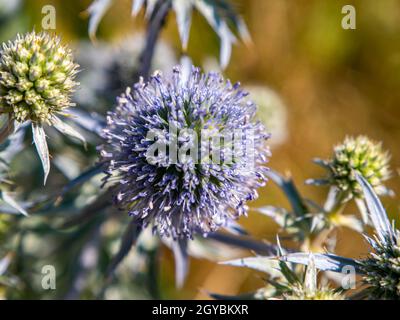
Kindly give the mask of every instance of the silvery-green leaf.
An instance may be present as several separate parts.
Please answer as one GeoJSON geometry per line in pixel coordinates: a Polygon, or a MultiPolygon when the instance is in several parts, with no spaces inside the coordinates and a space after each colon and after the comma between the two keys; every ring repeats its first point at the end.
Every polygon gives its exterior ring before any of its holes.
{"type": "MultiPolygon", "coordinates": [[[[211,261],[218,261],[232,259],[240,256],[244,253],[240,248],[236,248],[231,246],[225,245],[219,242],[207,239],[201,236],[195,236],[193,240],[188,243],[188,255],[195,258],[200,259],[205,259],[211,261]]],[[[169,245],[171,248],[171,243],[169,245]]],[[[164,243],[166,242],[164,239],[164,243]]]]}
{"type": "Polygon", "coordinates": [[[366,240],[376,252],[377,250],[378,252],[380,244],[376,241],[378,240],[376,236],[376,235],[372,238],[368,236],[365,234],[363,234],[363,236],[366,240]]]}
{"type": "Polygon", "coordinates": [[[312,253],[310,253],[309,256],[309,260],[305,275],[304,286],[306,291],[309,295],[313,295],[316,292],[317,288],[317,270],[315,264],[314,257],[312,253]]]}
{"type": "Polygon", "coordinates": [[[329,180],[325,179],[307,179],[305,182],[305,184],[309,185],[320,186],[324,186],[329,185],[329,180]]]}
{"type": "Polygon", "coordinates": [[[280,239],[278,235],[276,235],[277,250],[277,254],[280,256],[281,256],[285,254],[286,254],[286,250],[281,246],[280,239]]]}
{"type": "Polygon", "coordinates": [[[93,112],[91,113],[86,112],[82,110],[78,110],[77,109],[73,110],[69,110],[70,115],[71,114],[74,121],[77,124],[82,128],[90,132],[92,132],[100,136],[102,130],[106,125],[106,121],[103,117],[98,114],[93,112]]]}
{"type": "Polygon", "coordinates": [[[246,24],[243,19],[244,18],[239,17],[237,20],[237,26],[240,37],[246,44],[251,44],[252,42],[251,36],[246,24]]]}
{"type": "Polygon", "coordinates": [[[224,228],[226,231],[235,235],[246,235],[248,234],[246,230],[238,223],[236,221],[230,220],[225,226],[224,224],[224,228]]]}
{"type": "Polygon", "coordinates": [[[154,10],[158,0],[147,0],[146,5],[146,17],[149,18],[150,18],[153,13],[154,10]]]}
{"type": "Polygon", "coordinates": [[[5,257],[0,260],[0,276],[2,276],[7,270],[10,264],[12,259],[12,255],[11,254],[7,254],[5,257]]]}
{"type": "Polygon", "coordinates": [[[329,189],[329,190],[327,198],[324,205],[324,211],[327,212],[331,212],[335,206],[337,206],[339,199],[340,193],[341,193],[339,189],[336,187],[334,186],[329,189]]]}
{"type": "Polygon", "coordinates": [[[228,65],[231,57],[232,49],[232,45],[233,41],[232,34],[229,30],[228,26],[225,23],[223,28],[222,28],[220,37],[221,37],[220,61],[221,68],[225,70],[228,65]]]}
{"type": "Polygon", "coordinates": [[[57,117],[54,116],[52,119],[52,125],[59,131],[63,134],[70,136],[79,140],[85,145],[85,149],[86,147],[86,141],[84,137],[76,130],[71,126],[62,121],[57,117]]]}
{"type": "Polygon", "coordinates": [[[89,19],[89,36],[93,41],[96,37],[96,32],[99,24],[101,20],[104,16],[107,11],[110,7],[113,1],[114,0],[94,0],[90,5],[87,10],[89,14],[90,18],[89,19]]]}
{"type": "Polygon", "coordinates": [[[173,7],[176,13],[176,17],[178,26],[178,30],[180,35],[181,40],[183,49],[186,51],[188,44],[191,25],[191,20],[192,16],[193,6],[192,2],[187,0],[173,0],[173,7]]]}
{"type": "Polygon", "coordinates": [[[364,230],[362,222],[357,216],[351,215],[340,215],[336,220],[336,224],[342,227],[346,227],[360,233],[362,233],[364,230]]]}
{"type": "Polygon", "coordinates": [[[201,0],[208,3],[214,7],[216,12],[218,13],[220,17],[227,21],[227,23],[237,30],[241,38],[245,43],[250,44],[251,42],[251,37],[247,27],[242,17],[240,17],[234,9],[230,2],[225,0],[201,0]]]}
{"type": "Polygon", "coordinates": [[[185,55],[183,55],[180,60],[181,70],[182,73],[181,80],[182,85],[186,84],[189,79],[190,74],[191,74],[193,63],[189,56],[185,55]]]}
{"type": "MultiPolygon", "coordinates": [[[[314,253],[314,259],[315,267],[320,270],[327,271],[341,272],[344,266],[352,266],[356,268],[356,271],[359,271],[359,265],[357,261],[353,259],[347,258],[342,257],[331,254],[324,254],[314,253]]],[[[309,264],[309,253],[292,253],[280,257],[281,260],[293,263],[307,265],[309,264]]]]}
{"type": "Polygon", "coordinates": [[[3,201],[13,208],[17,210],[17,211],[25,216],[28,216],[28,214],[26,210],[7,192],[3,190],[2,192],[1,190],[1,197],[3,201]]]}
{"type": "Polygon", "coordinates": [[[267,174],[269,178],[281,188],[287,197],[289,201],[296,216],[302,216],[307,214],[307,209],[299,193],[292,180],[285,178],[276,172],[271,169],[267,174]]]}
{"type": "Polygon", "coordinates": [[[358,182],[361,186],[363,190],[366,204],[367,204],[369,215],[378,237],[385,244],[393,244],[396,240],[396,236],[387,216],[386,212],[381,202],[368,182],[360,175],[356,172],[356,178],[358,182]]]}
{"type": "Polygon", "coordinates": [[[172,242],[172,250],[174,255],[175,261],[175,280],[177,288],[182,288],[184,284],[189,268],[189,260],[187,250],[187,240],[185,239],[179,239],[177,240],[172,242]]]}
{"type": "Polygon", "coordinates": [[[361,217],[365,225],[368,225],[369,221],[368,214],[368,210],[366,204],[365,206],[365,201],[362,199],[355,199],[358,210],[359,212],[360,210],[361,217]]]}
{"type": "Polygon", "coordinates": [[[315,214],[312,216],[311,223],[310,232],[314,232],[317,230],[321,230],[324,226],[326,222],[326,218],[324,214],[315,214]]]}
{"type": "Polygon", "coordinates": [[[135,16],[138,14],[140,10],[143,6],[145,2],[145,0],[132,0],[132,15],[135,16]]]}
{"type": "Polygon", "coordinates": [[[313,159],[313,162],[318,165],[324,168],[325,169],[329,169],[330,167],[328,162],[324,160],[318,158],[314,158],[316,159],[313,159]]]}
{"type": "Polygon", "coordinates": [[[36,124],[32,124],[32,130],[34,142],[39,156],[41,161],[44,173],[44,184],[46,184],[47,179],[50,169],[50,163],[49,152],[47,144],[45,132],[42,126],[36,124]]]}
{"type": "Polygon", "coordinates": [[[276,260],[270,257],[264,257],[261,256],[257,257],[250,257],[238,259],[222,262],[220,264],[238,267],[245,267],[259,271],[263,272],[269,275],[273,278],[280,277],[281,273],[279,270],[279,261],[276,260]]]}
{"type": "Polygon", "coordinates": [[[291,216],[290,218],[290,213],[283,208],[279,208],[271,206],[266,206],[264,207],[258,208],[257,211],[258,212],[274,220],[280,227],[284,228],[288,226],[289,225],[293,224],[293,220],[291,216]]]}
{"type": "Polygon", "coordinates": [[[14,215],[18,215],[21,213],[16,209],[15,208],[8,206],[10,205],[3,203],[5,204],[0,204],[0,215],[3,214],[14,215]]]}
{"type": "Polygon", "coordinates": [[[215,6],[212,2],[201,0],[196,0],[194,3],[197,9],[205,18],[221,39],[221,48],[220,61],[222,68],[226,67],[229,61],[231,52],[231,44],[237,40],[230,30],[226,22],[221,19],[221,17],[217,11],[215,6]]]}

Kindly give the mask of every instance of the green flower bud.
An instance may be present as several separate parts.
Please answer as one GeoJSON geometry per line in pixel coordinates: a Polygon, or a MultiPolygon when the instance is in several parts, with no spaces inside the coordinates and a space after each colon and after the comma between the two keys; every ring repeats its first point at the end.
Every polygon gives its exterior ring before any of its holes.
{"type": "Polygon", "coordinates": [[[10,90],[5,98],[9,103],[10,104],[15,104],[23,100],[24,96],[23,93],[20,92],[16,90],[10,90]]]}
{"type": "Polygon", "coordinates": [[[364,136],[360,136],[356,138],[349,137],[341,144],[335,147],[332,159],[326,162],[330,172],[329,179],[330,183],[338,187],[341,191],[346,192],[352,197],[362,197],[362,192],[361,188],[356,180],[355,173],[357,172],[365,178],[372,186],[377,194],[384,194],[387,190],[383,184],[390,177],[389,162],[390,157],[387,152],[383,152],[381,144],[373,141],[364,136]]]}
{"type": "Polygon", "coordinates": [[[42,74],[42,69],[38,66],[34,66],[30,68],[29,73],[29,80],[33,82],[34,81],[39,79],[42,74]]]}
{"type": "Polygon", "coordinates": [[[77,84],[74,80],[77,72],[78,65],[74,63],[70,50],[62,46],[58,37],[52,36],[46,33],[38,33],[32,32],[22,36],[18,35],[16,39],[3,45],[0,62],[0,109],[2,113],[9,113],[11,117],[20,122],[29,120],[36,124],[51,123],[51,119],[59,113],[65,113],[65,109],[73,105],[70,101],[70,97],[77,84]]]}
{"type": "Polygon", "coordinates": [[[27,73],[29,71],[29,67],[26,63],[22,62],[16,62],[13,66],[13,70],[14,76],[18,78],[19,77],[24,77],[27,73]]]}
{"type": "Polygon", "coordinates": [[[15,86],[16,82],[15,77],[11,74],[7,72],[0,72],[0,78],[4,87],[11,88],[15,86]]]}

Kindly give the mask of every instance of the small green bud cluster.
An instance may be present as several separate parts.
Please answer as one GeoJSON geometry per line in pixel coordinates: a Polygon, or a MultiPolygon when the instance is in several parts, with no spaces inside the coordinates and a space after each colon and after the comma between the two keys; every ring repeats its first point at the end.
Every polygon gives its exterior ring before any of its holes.
{"type": "Polygon", "coordinates": [[[16,121],[23,122],[29,120],[35,123],[51,123],[52,116],[71,106],[70,97],[77,83],[74,79],[77,72],[78,65],[74,63],[70,50],[60,44],[60,38],[48,34],[31,32],[23,36],[18,35],[16,40],[4,44],[0,56],[0,112],[10,114],[16,121]]]}
{"type": "Polygon", "coordinates": [[[362,190],[357,181],[355,173],[357,172],[365,178],[371,185],[377,194],[383,194],[386,189],[382,183],[386,180],[390,178],[389,164],[389,157],[388,153],[383,151],[381,144],[373,141],[364,136],[360,136],[356,138],[347,137],[343,143],[335,147],[333,157],[328,163],[331,172],[330,179],[331,183],[337,186],[342,192],[348,192],[350,196],[358,197],[362,197],[362,190]]]}

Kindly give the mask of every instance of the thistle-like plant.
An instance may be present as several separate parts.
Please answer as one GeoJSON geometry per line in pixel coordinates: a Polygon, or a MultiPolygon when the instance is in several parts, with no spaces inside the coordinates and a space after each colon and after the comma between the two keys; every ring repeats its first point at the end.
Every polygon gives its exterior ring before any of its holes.
{"type": "Polygon", "coordinates": [[[201,74],[200,70],[193,67],[187,75],[176,67],[170,77],[157,74],[150,79],[149,83],[140,82],[120,98],[116,110],[108,114],[108,125],[104,131],[106,142],[101,148],[101,156],[107,168],[105,181],[114,184],[116,191],[115,200],[118,205],[127,211],[138,224],[145,227],[152,223],[160,235],[174,238],[191,237],[195,233],[210,233],[234,219],[247,214],[246,202],[257,197],[257,188],[264,185],[266,169],[265,165],[269,152],[265,142],[268,137],[261,123],[253,121],[257,106],[245,99],[247,93],[239,89],[239,85],[233,85],[215,73],[201,74]],[[241,131],[240,139],[209,144],[211,137],[227,133],[232,134],[241,131]],[[236,148],[244,146],[253,142],[254,149],[237,153],[234,161],[230,162],[228,158],[236,148]],[[218,153],[220,157],[215,162],[204,152],[208,147],[212,154],[218,153]],[[168,150],[160,150],[151,155],[152,149],[163,142],[168,150]],[[179,154],[175,150],[190,150],[192,154],[173,159],[179,154]],[[152,138],[148,134],[158,135],[152,138]]]}
{"type": "MultiPolygon", "coordinates": [[[[242,18],[238,16],[230,2],[226,0],[132,0],[132,15],[137,15],[142,7],[146,6],[146,17],[149,18],[159,19],[159,10],[162,5],[167,8],[165,15],[171,9],[175,10],[178,27],[183,49],[186,50],[189,40],[189,36],[193,11],[196,10],[203,16],[215,31],[221,40],[221,47],[220,60],[221,66],[225,68],[228,64],[230,59],[232,44],[237,41],[234,32],[235,30],[245,42],[250,42],[250,37],[247,28],[242,18]],[[233,25],[234,31],[230,31],[233,25]]],[[[87,11],[90,15],[89,30],[89,35],[94,39],[97,28],[102,18],[113,3],[113,0],[94,0],[87,11]]]]}
{"type": "Polygon", "coordinates": [[[60,115],[68,115],[67,110],[72,104],[69,98],[77,84],[74,80],[77,71],[78,65],[73,62],[72,54],[69,49],[61,45],[59,38],[46,33],[39,33],[31,32],[23,36],[18,35],[16,39],[3,45],[0,55],[0,114],[9,118],[1,129],[1,136],[3,141],[14,129],[14,122],[21,124],[27,122],[32,124],[33,138],[44,169],[44,182],[46,182],[50,167],[49,153],[44,129],[44,125],[54,126],[59,131],[84,141],[81,135],[59,118],[60,115]]]}
{"type": "MultiPolygon", "coordinates": [[[[380,201],[373,188],[365,178],[356,172],[356,178],[363,191],[365,200],[372,223],[375,229],[375,234],[373,237],[365,236],[373,250],[366,258],[357,260],[344,258],[329,254],[320,254],[316,260],[316,267],[322,270],[326,270],[338,272],[342,272],[343,267],[348,266],[352,266],[361,276],[362,282],[365,286],[358,297],[364,297],[370,299],[389,299],[400,300],[400,232],[393,227],[390,223],[386,213],[380,201]]],[[[295,253],[284,255],[281,259],[290,262],[304,264],[308,264],[306,253],[295,253]]]]}

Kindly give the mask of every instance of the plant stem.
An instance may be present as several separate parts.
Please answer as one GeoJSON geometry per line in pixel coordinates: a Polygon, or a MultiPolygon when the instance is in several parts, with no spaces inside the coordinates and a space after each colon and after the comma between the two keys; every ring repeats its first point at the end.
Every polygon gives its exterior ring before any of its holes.
{"type": "MultiPolygon", "coordinates": [[[[345,192],[335,189],[331,189],[324,207],[325,213],[325,218],[330,219],[336,215],[341,214],[346,205],[345,199],[347,198],[347,194],[345,192]]],[[[331,233],[333,229],[332,227],[328,227],[328,229],[319,230],[316,234],[315,232],[311,233],[306,240],[303,245],[303,249],[307,251],[313,249],[321,249],[331,233]]]]}
{"type": "Polygon", "coordinates": [[[140,66],[139,75],[146,80],[149,78],[152,60],[154,55],[156,44],[162,28],[164,26],[166,18],[168,14],[171,7],[171,0],[159,0],[153,12],[148,25],[146,39],[146,45],[141,55],[140,60],[140,66]]]}

